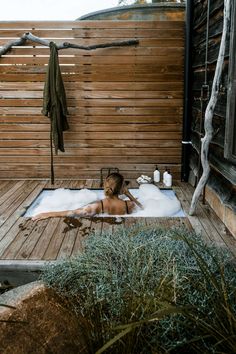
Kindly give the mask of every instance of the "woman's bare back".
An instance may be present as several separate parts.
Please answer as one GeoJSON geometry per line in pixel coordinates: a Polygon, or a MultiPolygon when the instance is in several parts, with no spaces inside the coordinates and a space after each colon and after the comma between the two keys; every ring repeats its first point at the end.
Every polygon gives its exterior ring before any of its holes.
{"type": "Polygon", "coordinates": [[[121,199],[116,198],[114,199],[110,198],[106,198],[102,201],[100,213],[106,213],[110,215],[121,215],[133,213],[132,212],[135,206],[134,202],[130,201],[125,201],[121,199]],[[102,206],[103,203],[103,208],[102,206]]]}

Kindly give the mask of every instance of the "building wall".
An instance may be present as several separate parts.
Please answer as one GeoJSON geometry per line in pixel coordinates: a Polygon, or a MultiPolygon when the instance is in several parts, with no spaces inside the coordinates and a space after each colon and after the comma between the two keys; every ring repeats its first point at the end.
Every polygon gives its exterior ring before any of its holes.
{"type": "MultiPolygon", "coordinates": [[[[67,49],[59,51],[59,59],[67,96],[69,114],[68,118],[70,130],[64,133],[65,143],[65,153],[60,153],[54,158],[55,174],[56,178],[74,179],[99,177],[101,167],[118,167],[127,178],[136,178],[142,173],[151,174],[158,163],[162,171],[168,165],[176,179],[180,179],[183,93],[184,20],[173,18],[161,21],[85,21],[63,22],[14,22],[0,23],[0,45],[3,45],[29,31],[41,38],[51,38],[55,43],[69,42],[85,45],[137,38],[141,42],[136,46],[101,49],[90,51],[67,49]]],[[[49,119],[41,114],[43,90],[47,63],[49,58],[49,49],[32,43],[27,43],[26,47],[16,47],[0,59],[0,178],[50,178],[50,166],[49,119]]]]}
{"type": "MultiPolygon", "coordinates": [[[[211,93],[212,84],[214,76],[221,38],[223,26],[223,10],[224,0],[210,1],[209,37],[207,53],[208,60],[206,65],[206,34],[208,25],[207,22],[207,0],[194,1],[193,41],[193,77],[192,100],[192,148],[190,164],[191,171],[190,176],[192,183],[196,185],[197,179],[202,174],[199,158],[199,153],[201,144],[200,140],[204,133],[204,118],[205,110],[210,98],[205,99],[201,99],[201,87],[206,83],[209,87],[209,93],[211,93]]],[[[226,112],[227,102],[229,49],[230,37],[228,34],[224,65],[218,100],[214,113],[213,123],[214,129],[214,136],[210,145],[209,159],[211,170],[206,196],[208,200],[220,217],[232,229],[232,220],[229,224],[222,214],[224,209],[229,214],[235,215],[236,209],[236,165],[224,158],[225,138],[226,112]],[[219,200],[216,208],[216,204],[213,200],[219,200]]]]}

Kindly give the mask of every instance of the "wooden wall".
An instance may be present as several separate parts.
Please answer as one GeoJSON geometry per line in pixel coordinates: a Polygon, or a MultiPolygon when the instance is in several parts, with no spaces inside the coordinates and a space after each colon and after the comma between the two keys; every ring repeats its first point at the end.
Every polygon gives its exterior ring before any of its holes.
{"type": "MultiPolygon", "coordinates": [[[[92,52],[75,49],[59,50],[59,58],[67,95],[70,130],[64,133],[66,153],[59,153],[54,160],[56,178],[88,178],[99,177],[101,167],[118,167],[127,178],[136,178],[142,173],[151,175],[157,162],[162,170],[168,165],[176,179],[180,179],[183,94],[184,21],[175,21],[173,16],[173,20],[152,22],[116,21],[44,22],[0,22],[0,46],[29,31],[42,38],[51,39],[57,43],[69,42],[87,45],[134,38],[141,40],[139,45],[130,47],[99,49],[92,52]]],[[[46,68],[49,56],[49,49],[29,42],[25,47],[16,47],[0,59],[0,178],[46,178],[50,176],[49,119],[41,115],[42,99],[46,68]]]]}
{"type": "MultiPolygon", "coordinates": [[[[200,140],[204,133],[204,117],[206,106],[210,99],[201,100],[201,88],[205,81],[205,68],[207,68],[206,77],[206,81],[209,86],[209,93],[211,93],[212,84],[214,76],[221,38],[223,26],[223,12],[224,0],[220,0],[210,1],[209,39],[208,44],[208,63],[205,67],[206,53],[207,12],[208,0],[194,0],[194,7],[193,38],[193,84],[192,97],[193,101],[192,110],[192,138],[193,146],[190,165],[195,176],[200,176],[202,172],[199,163],[200,140]]],[[[213,121],[214,131],[214,136],[210,145],[209,158],[211,169],[210,178],[208,184],[216,193],[222,202],[227,204],[231,209],[236,210],[236,198],[235,194],[236,178],[236,166],[224,157],[225,139],[226,111],[227,105],[228,77],[229,51],[230,36],[228,34],[224,65],[218,101],[214,113],[213,121]]],[[[232,128],[233,122],[234,117],[232,117],[232,128]]]]}

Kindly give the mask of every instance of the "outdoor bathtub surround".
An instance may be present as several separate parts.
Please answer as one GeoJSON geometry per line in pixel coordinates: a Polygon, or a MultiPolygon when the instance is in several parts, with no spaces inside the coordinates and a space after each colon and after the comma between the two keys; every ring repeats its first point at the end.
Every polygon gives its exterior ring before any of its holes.
{"type": "MultiPolygon", "coordinates": [[[[63,189],[61,188],[54,191],[45,191],[47,192],[45,196],[39,196],[39,201],[34,204],[27,212],[25,216],[29,217],[44,212],[53,211],[72,210],[76,209],[105,197],[103,190],[91,190],[85,189],[75,190],[63,189]]],[[[167,190],[161,191],[157,186],[150,184],[140,185],[139,189],[131,190],[131,193],[141,202],[144,207],[144,211],[137,207],[133,213],[126,216],[145,217],[149,216],[154,217],[177,216],[184,216],[183,212],[182,212],[180,203],[172,190],[167,190]]],[[[107,216],[107,213],[102,215],[107,216]]]]}
{"type": "Polygon", "coordinates": [[[157,229],[141,226],[112,233],[107,233],[100,237],[93,235],[86,239],[84,252],[75,258],[62,261],[48,266],[43,275],[43,280],[47,286],[51,287],[64,298],[69,301],[69,308],[76,312],[78,319],[84,318],[82,332],[90,352],[99,354],[103,352],[115,354],[188,353],[194,354],[205,353],[235,353],[236,343],[236,269],[230,255],[226,250],[213,248],[202,243],[200,236],[181,229],[171,230],[157,229]]]}

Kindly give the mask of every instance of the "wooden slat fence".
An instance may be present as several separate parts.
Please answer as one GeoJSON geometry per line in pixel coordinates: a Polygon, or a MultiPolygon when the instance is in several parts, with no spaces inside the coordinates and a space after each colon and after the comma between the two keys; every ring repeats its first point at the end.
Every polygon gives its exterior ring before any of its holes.
{"type": "MultiPolygon", "coordinates": [[[[136,178],[141,173],[151,174],[156,163],[162,169],[169,166],[175,179],[180,179],[183,92],[184,21],[172,21],[95,21],[61,22],[0,22],[0,47],[28,31],[39,37],[52,40],[57,43],[69,42],[85,45],[137,38],[140,42],[138,46],[100,49],[88,52],[76,49],[64,49],[59,51],[59,58],[68,100],[70,130],[64,134],[65,140],[65,153],[60,153],[54,158],[56,178],[97,178],[101,167],[117,167],[129,178],[136,178]]],[[[50,176],[49,120],[41,114],[42,98],[46,68],[49,57],[49,49],[28,41],[24,47],[16,47],[0,58],[0,178],[46,178],[50,176]]]]}

